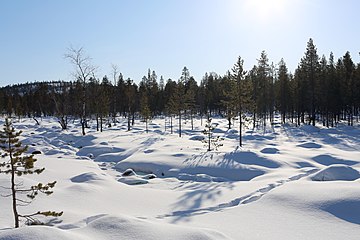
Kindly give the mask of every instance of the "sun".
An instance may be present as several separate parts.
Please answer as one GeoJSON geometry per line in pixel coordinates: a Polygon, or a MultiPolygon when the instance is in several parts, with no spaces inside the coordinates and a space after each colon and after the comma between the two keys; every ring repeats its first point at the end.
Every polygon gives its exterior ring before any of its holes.
{"type": "Polygon", "coordinates": [[[246,0],[246,2],[245,7],[249,14],[253,14],[254,17],[261,21],[268,21],[276,18],[280,15],[284,14],[285,10],[286,0],[246,0]]]}

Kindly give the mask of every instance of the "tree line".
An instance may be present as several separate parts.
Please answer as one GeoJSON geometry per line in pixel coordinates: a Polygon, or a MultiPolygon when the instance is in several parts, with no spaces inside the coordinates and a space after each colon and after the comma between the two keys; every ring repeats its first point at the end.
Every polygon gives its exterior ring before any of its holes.
{"type": "Polygon", "coordinates": [[[140,116],[146,123],[154,116],[163,115],[167,116],[173,121],[176,117],[179,122],[179,133],[181,137],[181,123],[184,118],[189,119],[191,123],[194,116],[205,116],[220,115],[228,118],[228,128],[232,127],[234,118],[241,119],[239,129],[243,129],[242,124],[251,118],[252,127],[263,126],[273,122],[276,113],[280,113],[282,123],[289,122],[299,125],[320,123],[328,127],[336,126],[339,121],[346,120],[349,125],[353,125],[359,114],[360,100],[360,63],[354,63],[349,52],[335,61],[332,53],[327,57],[318,55],[316,47],[312,39],[308,40],[305,53],[294,72],[290,73],[283,58],[278,64],[271,63],[265,51],[261,53],[256,65],[245,72],[244,67],[244,60],[239,56],[232,69],[222,76],[214,72],[206,73],[198,83],[190,74],[190,70],[186,66],[182,70],[179,79],[165,79],[150,68],[143,78],[137,83],[131,78],[125,79],[117,67],[113,66],[111,76],[97,77],[90,59],[85,54],[83,50],[70,48],[66,56],[74,66],[75,71],[74,76],[76,80],[71,82],[61,81],[29,83],[8,86],[0,88],[0,112],[9,116],[27,117],[56,116],[63,129],[67,129],[67,123],[70,118],[76,118],[80,119],[84,135],[89,119],[95,118],[100,132],[106,119],[107,124],[116,123],[116,117],[121,116],[128,117],[128,130],[130,130],[135,118],[140,116]]]}

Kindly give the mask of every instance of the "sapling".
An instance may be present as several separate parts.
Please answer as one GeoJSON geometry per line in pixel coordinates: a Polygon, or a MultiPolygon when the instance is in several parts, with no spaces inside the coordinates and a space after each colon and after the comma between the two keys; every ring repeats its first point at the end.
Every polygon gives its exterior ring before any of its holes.
{"type": "Polygon", "coordinates": [[[214,131],[218,125],[217,123],[212,123],[212,119],[210,118],[208,118],[206,122],[205,128],[203,131],[203,135],[204,133],[205,137],[203,141],[206,145],[207,147],[207,151],[209,151],[214,150],[210,147],[213,146],[215,150],[219,149],[217,148],[224,145],[220,142],[224,139],[219,136],[217,136],[215,137],[213,133],[214,131]]]}
{"type": "Polygon", "coordinates": [[[19,140],[19,137],[23,131],[15,131],[10,120],[6,118],[3,130],[0,133],[0,140],[1,158],[5,160],[0,163],[0,173],[10,174],[11,178],[10,188],[4,188],[10,190],[10,194],[3,196],[12,198],[12,208],[14,216],[15,228],[19,228],[19,222],[21,218],[26,219],[26,224],[31,225],[40,223],[35,217],[39,215],[56,217],[61,216],[63,212],[46,211],[42,212],[40,211],[29,214],[20,214],[18,211],[18,206],[26,206],[31,203],[38,194],[41,193],[48,195],[53,194],[52,188],[54,188],[56,181],[45,184],[41,183],[28,187],[24,187],[23,181],[19,181],[23,175],[39,174],[43,172],[46,168],[35,168],[34,164],[36,160],[33,155],[24,155],[28,148],[28,146],[22,146],[22,144],[19,140]],[[25,194],[27,198],[20,198],[20,194],[25,194]]]}

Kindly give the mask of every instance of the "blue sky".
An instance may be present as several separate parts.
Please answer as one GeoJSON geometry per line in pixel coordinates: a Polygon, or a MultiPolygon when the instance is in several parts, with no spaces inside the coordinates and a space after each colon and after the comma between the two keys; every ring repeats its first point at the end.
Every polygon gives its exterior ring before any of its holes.
{"type": "Polygon", "coordinates": [[[183,0],[65,0],[58,1],[44,0],[2,0],[0,4],[0,86],[24,82],[62,80],[74,80],[72,74],[73,66],[63,57],[70,45],[76,48],[83,47],[91,58],[94,65],[98,66],[97,75],[100,79],[105,75],[111,75],[111,64],[117,65],[125,78],[130,77],[137,82],[147,73],[147,69],[155,70],[158,76],[163,75],[164,79],[178,79],[184,66],[188,67],[191,73],[199,83],[205,72],[215,72],[222,75],[234,64],[239,55],[245,60],[245,68],[249,69],[254,65],[262,50],[266,51],[271,62],[278,63],[282,57],[293,72],[305,51],[307,40],[312,36],[320,54],[328,55],[332,50],[336,58],[343,56],[349,50],[354,61],[359,63],[360,33],[358,29],[360,1],[354,0],[183,0]]]}

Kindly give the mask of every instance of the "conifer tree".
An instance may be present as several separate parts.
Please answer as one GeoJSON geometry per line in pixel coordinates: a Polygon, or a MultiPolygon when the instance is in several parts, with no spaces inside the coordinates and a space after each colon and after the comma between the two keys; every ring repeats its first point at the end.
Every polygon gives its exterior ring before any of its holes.
{"type": "Polygon", "coordinates": [[[231,129],[232,124],[232,120],[235,119],[238,102],[238,98],[237,91],[236,82],[231,79],[231,75],[229,71],[227,75],[223,77],[222,82],[222,94],[221,105],[224,107],[225,113],[226,118],[228,122],[228,129],[231,129]]]}
{"type": "Polygon", "coordinates": [[[35,168],[33,164],[37,161],[32,155],[24,156],[23,154],[27,151],[28,147],[26,146],[23,147],[21,142],[19,141],[19,137],[23,131],[15,131],[10,120],[6,118],[3,130],[0,133],[0,147],[3,152],[1,156],[5,161],[0,163],[0,173],[10,174],[11,178],[11,187],[9,189],[11,193],[5,196],[12,198],[12,208],[14,216],[15,228],[19,227],[20,218],[24,218],[29,225],[35,224],[39,224],[39,221],[34,217],[38,215],[60,217],[63,212],[46,211],[44,212],[39,211],[31,214],[20,214],[17,207],[21,204],[24,205],[30,204],[33,199],[40,193],[48,195],[53,194],[52,188],[54,188],[56,181],[45,184],[39,183],[28,188],[24,187],[22,181],[17,181],[22,175],[39,174],[43,172],[46,168],[35,168]],[[27,198],[26,200],[20,198],[19,194],[26,194],[27,198]]]}
{"type": "Polygon", "coordinates": [[[176,96],[177,84],[176,82],[171,80],[172,79],[168,79],[164,89],[164,98],[166,103],[165,106],[165,112],[170,118],[170,126],[171,134],[173,134],[173,117],[178,113],[177,110],[177,104],[176,100],[177,100],[176,96]]]}
{"type": "Polygon", "coordinates": [[[290,106],[289,108],[290,92],[290,87],[288,70],[285,62],[282,58],[279,64],[279,71],[278,75],[279,87],[279,100],[278,107],[280,111],[281,117],[281,122],[285,124],[286,114],[288,113],[290,106]]]}
{"type": "Polygon", "coordinates": [[[207,148],[207,151],[209,151],[213,150],[211,146],[212,146],[216,149],[215,150],[219,149],[217,148],[224,145],[221,143],[220,142],[224,139],[219,136],[215,137],[213,134],[213,133],[216,128],[218,124],[214,123],[212,123],[212,119],[210,118],[208,118],[206,123],[205,128],[203,131],[204,136],[205,134],[205,139],[202,141],[206,144],[207,148]]]}
{"type": "Polygon", "coordinates": [[[148,133],[148,123],[151,117],[151,111],[149,107],[148,98],[145,92],[141,94],[140,105],[140,113],[146,125],[146,133],[148,133]]]}
{"type": "Polygon", "coordinates": [[[243,67],[244,63],[244,60],[239,56],[236,63],[234,65],[232,69],[232,77],[235,84],[236,84],[236,88],[233,89],[235,90],[234,95],[235,95],[233,99],[236,103],[235,106],[236,106],[239,117],[239,145],[241,148],[242,144],[242,124],[243,118],[242,120],[243,108],[247,97],[245,88],[243,86],[244,75],[246,74],[243,67]]]}
{"type": "Polygon", "coordinates": [[[305,55],[301,60],[299,68],[300,67],[302,75],[301,77],[303,92],[305,92],[305,101],[306,109],[309,114],[309,124],[315,125],[315,116],[317,109],[318,95],[317,97],[318,89],[318,78],[320,65],[319,62],[319,58],[316,47],[312,39],[310,38],[307,44],[305,55]]]}

